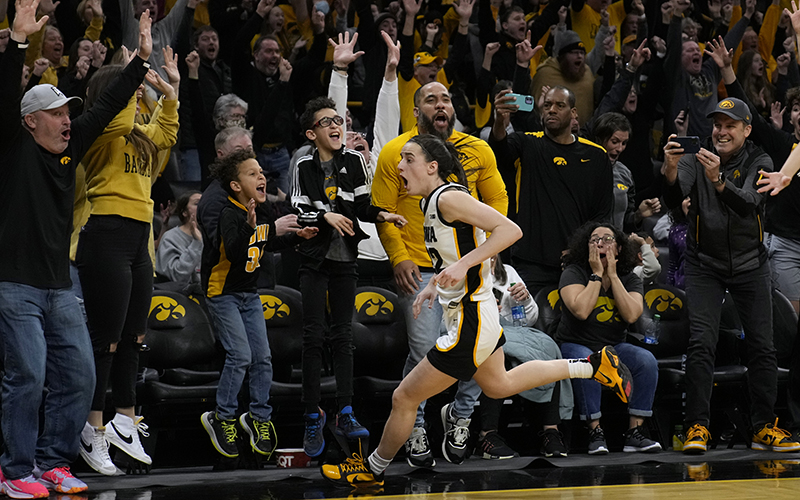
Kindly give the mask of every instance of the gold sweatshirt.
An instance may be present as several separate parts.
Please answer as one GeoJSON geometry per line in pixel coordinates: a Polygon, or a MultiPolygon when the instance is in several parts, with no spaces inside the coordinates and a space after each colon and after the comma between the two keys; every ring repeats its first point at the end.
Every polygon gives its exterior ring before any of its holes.
{"type": "Polygon", "coordinates": [[[91,214],[100,215],[117,215],[151,224],[153,217],[153,202],[150,197],[151,189],[151,176],[156,177],[160,172],[159,164],[151,174],[147,174],[147,166],[134,148],[125,138],[135,126],[152,139],[160,151],[169,149],[176,143],[178,128],[178,100],[162,100],[163,108],[153,121],[146,125],[134,124],[136,109],[135,95],[126,108],[118,114],[92,146],[82,161],[86,169],[87,198],[91,205],[91,214]]]}

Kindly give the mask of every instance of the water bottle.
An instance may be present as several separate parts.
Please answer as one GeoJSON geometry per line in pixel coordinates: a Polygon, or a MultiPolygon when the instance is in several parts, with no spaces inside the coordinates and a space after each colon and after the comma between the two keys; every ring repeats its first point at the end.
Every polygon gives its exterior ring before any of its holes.
{"type": "Polygon", "coordinates": [[[648,326],[645,333],[644,340],[645,344],[658,344],[659,340],[660,332],[660,315],[656,314],[653,318],[652,322],[648,326]]]}
{"type": "MultiPolygon", "coordinates": [[[[514,304],[511,309],[512,314],[513,326],[518,327],[527,327],[527,319],[524,305],[512,298],[514,304]]],[[[509,287],[513,287],[516,283],[511,283],[509,287]]]]}
{"type": "Polygon", "coordinates": [[[676,425],[674,433],[672,439],[672,443],[673,451],[681,451],[683,448],[684,439],[683,432],[683,425],[676,425]]]}

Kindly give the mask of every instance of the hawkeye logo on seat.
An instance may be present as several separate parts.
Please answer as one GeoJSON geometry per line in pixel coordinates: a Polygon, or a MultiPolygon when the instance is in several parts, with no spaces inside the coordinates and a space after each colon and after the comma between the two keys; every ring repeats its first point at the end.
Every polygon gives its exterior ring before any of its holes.
{"type": "Polygon", "coordinates": [[[562,157],[555,157],[553,160],[554,164],[558,165],[559,166],[563,166],[567,165],[567,160],[562,157]]]}
{"type": "Polygon", "coordinates": [[[155,319],[160,322],[168,321],[170,319],[178,320],[184,317],[186,313],[185,308],[172,298],[164,296],[152,296],[149,317],[152,317],[155,312],[155,319]]]}
{"type": "Polygon", "coordinates": [[[681,299],[677,297],[671,292],[665,289],[658,288],[648,291],[645,295],[645,302],[650,309],[662,313],[668,310],[679,311],[683,306],[681,299]]]}
{"type": "Polygon", "coordinates": [[[290,307],[279,298],[272,295],[261,295],[260,297],[262,304],[263,313],[265,320],[269,320],[273,318],[285,318],[289,316],[290,312],[290,307]]]}
{"type": "Polygon", "coordinates": [[[381,294],[373,292],[363,292],[356,295],[355,305],[356,309],[359,313],[363,313],[369,316],[388,316],[393,312],[394,308],[393,304],[389,301],[381,294]]]}
{"type": "Polygon", "coordinates": [[[556,308],[560,301],[560,297],[558,289],[554,289],[547,295],[547,299],[550,305],[553,310],[557,310],[556,308]]]}

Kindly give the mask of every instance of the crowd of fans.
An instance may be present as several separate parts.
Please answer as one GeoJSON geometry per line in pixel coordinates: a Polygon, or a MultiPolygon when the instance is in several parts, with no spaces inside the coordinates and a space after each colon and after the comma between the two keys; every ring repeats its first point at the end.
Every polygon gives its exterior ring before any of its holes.
{"type": "MultiPolygon", "coordinates": [[[[441,258],[426,248],[419,196],[410,196],[398,170],[403,146],[414,136],[433,135],[456,146],[470,194],[516,223],[523,235],[493,266],[498,301],[512,344],[518,335],[536,347],[511,361],[583,357],[609,343],[632,372],[634,387],[624,451],[658,451],[642,425],[651,412],[658,372],[652,353],[625,342],[625,329],[642,315],[643,285],[660,277],[657,244],[670,250],[665,282],[687,291],[691,333],[687,362],[687,452],[704,452],[710,437],[709,405],[722,299],[729,292],[739,311],[748,348],[753,447],[798,451],[799,410],[784,432],[775,419],[777,363],[772,342],[771,293],[775,287],[800,311],[800,207],[794,150],[800,139],[800,69],[797,52],[800,11],[785,0],[399,0],[38,0],[0,1],[1,152],[5,157],[0,190],[0,328],[5,344],[2,479],[6,494],[35,488],[33,476],[58,491],[75,492],[84,486],[67,469],[79,452],[99,472],[114,474],[106,442],[149,464],[137,435],[147,430],[135,409],[134,383],[154,278],[207,297],[210,315],[228,355],[215,411],[201,417],[218,452],[234,457],[237,428],[245,429],[255,452],[270,456],[276,439],[268,399],[271,356],[263,329],[248,326],[261,309],[252,296],[272,264],[262,254],[280,251],[280,263],[266,280],[301,289],[304,301],[303,401],[306,413],[304,447],[311,457],[322,454],[326,413],[320,406],[319,383],[323,334],[330,329],[337,391],[336,430],[347,439],[367,436],[352,408],[352,337],[349,308],[357,284],[374,284],[395,290],[408,327],[407,375],[436,344],[445,311],[437,302],[415,314],[411,305],[440,269],[441,258]],[[74,375],[51,385],[52,341],[47,325],[52,314],[74,333],[72,364],[83,358],[94,367],[92,382],[74,375]],[[559,289],[564,314],[547,334],[533,330],[537,292],[559,289]],[[64,292],[71,280],[85,312],[57,308],[44,291],[64,292]],[[251,410],[237,418],[236,396],[249,369],[251,410]],[[46,385],[44,437],[37,442],[34,421],[46,385]],[[20,329],[42,337],[34,362],[28,354],[20,329]],[[17,321],[25,294],[42,323],[17,321]],[[103,426],[106,387],[112,386],[116,416],[103,426]],[[512,326],[508,309],[518,301],[526,306],[527,320],[512,326]],[[25,385],[10,376],[10,366],[29,375],[25,385]],[[81,418],[67,423],[52,417],[65,410],[81,418]],[[154,218],[153,202],[176,204],[154,218]],[[24,167],[35,155],[37,168],[24,167]]],[[[477,444],[486,459],[515,455],[498,432],[499,407],[469,379],[460,381],[453,402],[441,409],[444,459],[457,464],[465,459],[472,410],[480,397],[483,428],[477,444]]],[[[578,380],[527,395],[546,413],[542,450],[548,456],[568,454],[557,426],[571,404],[589,429],[591,454],[608,452],[600,422],[600,385],[578,380]]],[[[422,401],[405,450],[412,466],[434,466],[422,401]]],[[[790,408],[800,410],[800,385],[790,395],[790,408]]]]}

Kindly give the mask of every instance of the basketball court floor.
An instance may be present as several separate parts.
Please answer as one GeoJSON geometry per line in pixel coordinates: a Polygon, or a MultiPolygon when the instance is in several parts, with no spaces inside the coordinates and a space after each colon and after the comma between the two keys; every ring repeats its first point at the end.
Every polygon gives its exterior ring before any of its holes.
{"type": "Polygon", "coordinates": [[[75,471],[91,487],[87,495],[64,495],[59,499],[114,500],[273,500],[355,498],[454,499],[463,500],[570,499],[657,500],[678,498],[712,500],[757,499],[800,499],[800,453],[784,454],[752,451],[739,444],[734,449],[712,450],[700,457],[688,457],[679,452],[665,451],[654,454],[613,453],[599,458],[577,453],[565,458],[523,457],[492,462],[475,456],[458,466],[438,460],[434,469],[412,469],[400,458],[396,459],[387,471],[383,490],[354,490],[337,486],[322,479],[318,467],[284,469],[270,464],[259,470],[213,471],[211,467],[173,468],[153,469],[150,474],[106,477],[93,473],[75,471]]]}

